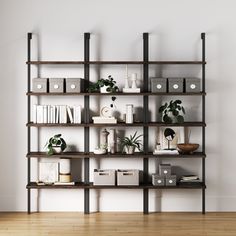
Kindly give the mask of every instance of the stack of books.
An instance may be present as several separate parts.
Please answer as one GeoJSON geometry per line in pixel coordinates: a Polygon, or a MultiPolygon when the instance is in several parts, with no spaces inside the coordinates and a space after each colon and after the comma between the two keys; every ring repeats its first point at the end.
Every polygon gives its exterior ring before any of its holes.
{"type": "Polygon", "coordinates": [[[163,149],[161,150],[154,150],[153,155],[177,155],[180,153],[176,150],[167,150],[163,149]]]}
{"type": "Polygon", "coordinates": [[[180,182],[185,183],[187,183],[192,182],[190,183],[195,182],[200,182],[200,180],[198,176],[196,175],[185,175],[181,177],[180,182]]]}
{"type": "Polygon", "coordinates": [[[62,123],[60,124],[67,123],[81,123],[81,106],[77,105],[78,106],[72,106],[72,107],[65,105],[35,105],[37,104],[33,105],[33,112],[32,116],[33,120],[32,119],[33,123],[45,123],[43,124],[50,123],[62,123]]]}

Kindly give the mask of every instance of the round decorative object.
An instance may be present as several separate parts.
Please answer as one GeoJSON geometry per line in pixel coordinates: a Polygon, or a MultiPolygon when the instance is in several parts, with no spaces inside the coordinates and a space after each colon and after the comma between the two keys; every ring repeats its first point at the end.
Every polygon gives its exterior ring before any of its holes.
{"type": "Polygon", "coordinates": [[[174,89],[178,89],[179,88],[178,84],[174,84],[173,87],[174,89]]]}
{"type": "Polygon", "coordinates": [[[42,89],[42,85],[40,84],[38,84],[37,87],[37,89],[42,89]]]}
{"type": "Polygon", "coordinates": [[[161,89],[162,87],[162,85],[161,84],[157,84],[157,87],[156,85],[157,89],[161,89]]]}
{"type": "Polygon", "coordinates": [[[173,183],[173,180],[169,180],[169,183],[173,183]]]}
{"type": "Polygon", "coordinates": [[[76,87],[76,85],[75,84],[71,84],[71,89],[75,89],[76,87]]]}
{"type": "Polygon", "coordinates": [[[162,181],[160,180],[156,181],[160,184],[162,181]]]}
{"type": "Polygon", "coordinates": [[[164,170],[164,174],[167,174],[167,172],[168,171],[164,170]]]}
{"type": "Polygon", "coordinates": [[[199,148],[199,144],[189,143],[179,143],[181,144],[177,144],[178,149],[179,149],[178,151],[183,154],[190,154],[197,150],[199,148]]]}
{"type": "Polygon", "coordinates": [[[111,117],[111,109],[110,108],[105,106],[106,107],[102,107],[101,112],[101,116],[106,117],[111,117]]]}
{"type": "Polygon", "coordinates": [[[191,84],[190,87],[191,89],[195,89],[196,87],[196,85],[195,84],[191,84]]]}
{"type": "Polygon", "coordinates": [[[54,86],[54,89],[58,89],[59,87],[58,83],[57,85],[56,83],[54,86]]]}

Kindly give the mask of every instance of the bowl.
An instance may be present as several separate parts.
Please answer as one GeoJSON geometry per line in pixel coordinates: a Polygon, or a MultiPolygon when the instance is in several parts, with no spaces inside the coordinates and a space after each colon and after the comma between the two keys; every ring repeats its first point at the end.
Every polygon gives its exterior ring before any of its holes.
{"type": "Polygon", "coordinates": [[[199,148],[199,144],[193,143],[179,143],[181,144],[177,144],[178,150],[181,154],[191,154],[196,150],[199,148]]]}

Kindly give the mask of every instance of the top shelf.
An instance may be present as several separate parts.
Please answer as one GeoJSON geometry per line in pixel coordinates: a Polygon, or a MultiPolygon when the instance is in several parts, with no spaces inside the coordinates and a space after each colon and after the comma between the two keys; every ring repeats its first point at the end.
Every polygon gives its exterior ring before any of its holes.
{"type": "Polygon", "coordinates": [[[31,65],[74,65],[83,64],[81,65],[88,64],[96,64],[94,65],[106,64],[110,65],[111,64],[121,65],[126,64],[137,64],[135,65],[142,64],[149,64],[168,65],[201,65],[206,64],[206,62],[200,61],[147,61],[149,62],[141,61],[87,61],[89,62],[83,61],[27,61],[26,64],[31,65]]]}

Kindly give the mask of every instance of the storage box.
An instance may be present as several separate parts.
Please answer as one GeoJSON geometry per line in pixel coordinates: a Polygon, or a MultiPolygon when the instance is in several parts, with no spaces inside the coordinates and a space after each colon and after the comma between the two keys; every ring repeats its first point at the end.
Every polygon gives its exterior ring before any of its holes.
{"type": "Polygon", "coordinates": [[[159,92],[160,93],[166,93],[167,91],[167,79],[165,78],[151,78],[151,92],[155,93],[159,92]]]}
{"type": "Polygon", "coordinates": [[[168,84],[169,92],[183,92],[183,80],[184,82],[183,78],[168,78],[168,84]]]}
{"type": "Polygon", "coordinates": [[[117,185],[135,185],[135,186],[139,185],[139,170],[134,169],[132,170],[118,170],[117,173],[117,185]]]}
{"type": "Polygon", "coordinates": [[[171,174],[171,165],[169,164],[160,164],[159,167],[159,175],[163,176],[167,177],[165,176],[170,176],[171,174]]]}
{"type": "Polygon", "coordinates": [[[54,93],[63,93],[64,91],[64,78],[50,78],[49,81],[49,92],[54,93]]]}
{"type": "Polygon", "coordinates": [[[110,170],[112,169],[107,170],[95,169],[94,172],[94,185],[111,185],[111,186],[115,185],[115,170],[110,170]]]}
{"type": "Polygon", "coordinates": [[[46,78],[34,78],[32,82],[33,82],[32,85],[32,91],[38,93],[44,93],[48,92],[48,79],[46,78]]]}
{"type": "Polygon", "coordinates": [[[165,184],[165,180],[164,176],[156,175],[158,174],[153,174],[152,177],[152,184],[155,186],[164,186],[165,184]]]}
{"type": "Polygon", "coordinates": [[[80,93],[81,91],[81,79],[79,78],[66,78],[66,93],[80,93]]]}
{"type": "Polygon", "coordinates": [[[186,92],[200,92],[201,88],[200,87],[200,79],[198,78],[185,78],[185,84],[186,92]]]}
{"type": "Polygon", "coordinates": [[[176,186],[176,175],[170,175],[172,176],[167,176],[165,180],[165,185],[168,186],[176,186]]]}

